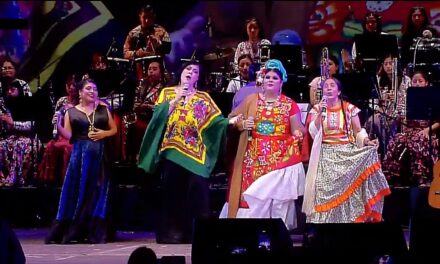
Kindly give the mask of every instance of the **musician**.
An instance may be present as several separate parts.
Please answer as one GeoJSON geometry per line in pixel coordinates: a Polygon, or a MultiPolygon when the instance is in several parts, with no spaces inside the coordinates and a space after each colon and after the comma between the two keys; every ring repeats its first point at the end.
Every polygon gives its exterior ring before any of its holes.
{"type": "Polygon", "coordinates": [[[56,103],[55,108],[55,113],[52,120],[57,129],[55,131],[54,138],[47,143],[41,162],[39,165],[37,180],[39,183],[61,187],[64,179],[64,176],[66,172],[72,149],[72,145],[70,144],[69,139],[64,137],[60,131],[59,127],[63,127],[64,123],[64,117],[66,112],[69,108],[73,107],[79,103],[79,94],[76,88],[75,75],[71,75],[67,77],[65,84],[65,91],[67,95],[59,98],[56,103]]]}
{"type": "Polygon", "coordinates": [[[0,120],[3,126],[4,132],[0,139],[0,186],[10,186],[23,185],[28,180],[27,176],[32,169],[33,163],[36,159],[36,155],[38,152],[37,146],[41,146],[37,139],[33,139],[32,134],[32,130],[34,126],[34,121],[30,120],[28,111],[33,111],[23,107],[22,100],[32,96],[29,85],[23,80],[16,78],[16,71],[17,65],[10,58],[6,57],[0,60],[2,82],[1,87],[2,92],[1,97],[2,112],[0,115],[0,120]],[[34,157],[30,156],[34,153],[34,157]]]}
{"type": "Polygon", "coordinates": [[[343,223],[366,222],[382,222],[382,212],[384,201],[384,196],[390,194],[389,187],[380,167],[376,148],[378,141],[370,139],[365,131],[361,126],[358,115],[361,109],[343,100],[341,95],[342,87],[341,83],[335,78],[328,78],[323,85],[323,93],[326,98],[314,106],[310,112],[312,122],[309,127],[309,132],[313,139],[313,145],[306,177],[303,210],[307,217],[306,221],[310,223],[343,223]]]}
{"type": "MultiPolygon", "coordinates": [[[[384,34],[388,34],[382,31],[382,22],[381,18],[377,13],[373,12],[367,12],[369,13],[365,14],[363,22],[362,21],[363,34],[368,36],[369,35],[373,36],[375,35],[384,34]]],[[[353,43],[352,50],[352,60],[356,62],[357,54],[356,47],[355,43],[353,43]]]]}
{"type": "MultiPolygon", "coordinates": [[[[127,156],[128,160],[136,161],[140,146],[147,126],[152,116],[154,105],[163,87],[166,85],[167,81],[165,77],[165,69],[163,63],[159,60],[154,60],[148,66],[148,76],[140,81],[136,91],[133,108],[130,114],[135,116],[135,120],[132,120],[133,124],[128,124],[126,147],[127,156]]],[[[125,122],[130,122],[126,117],[125,122]]]]}
{"type": "Polygon", "coordinates": [[[413,7],[408,14],[406,25],[402,29],[401,48],[402,64],[405,69],[408,63],[412,62],[412,55],[409,48],[413,45],[415,39],[419,37],[423,37],[427,38],[438,37],[439,34],[433,25],[431,25],[425,7],[413,7]],[[425,31],[425,36],[423,35],[425,31]]]}
{"type": "Polygon", "coordinates": [[[411,85],[411,78],[403,74],[403,70],[399,67],[397,59],[390,54],[388,54],[383,60],[376,76],[377,80],[377,86],[378,90],[376,93],[379,100],[375,100],[373,99],[375,114],[369,117],[365,125],[368,133],[377,137],[379,141],[379,152],[381,155],[381,159],[384,156],[389,139],[395,135],[398,131],[400,126],[399,121],[399,109],[405,102],[406,89],[411,85]]]}
{"type": "MultiPolygon", "coordinates": [[[[440,122],[436,122],[431,126],[432,136],[432,154],[429,150],[429,125],[428,120],[407,120],[404,129],[401,133],[397,133],[390,141],[382,165],[385,174],[390,184],[401,186],[419,186],[428,184],[430,181],[430,168],[432,165],[432,159],[437,157],[438,151],[438,140],[435,133],[440,127],[440,122]]],[[[420,89],[429,86],[428,79],[426,73],[417,70],[413,75],[411,81],[413,87],[420,87],[420,89]]]]}
{"type": "Polygon", "coordinates": [[[163,55],[168,54],[171,50],[171,41],[168,33],[165,28],[157,24],[155,24],[156,16],[154,9],[150,5],[146,5],[139,10],[138,15],[140,24],[131,30],[130,31],[127,36],[123,48],[124,58],[129,59],[155,55],[163,55]]]}
{"type": "Polygon", "coordinates": [[[309,84],[310,103],[312,106],[319,102],[321,98],[317,98],[317,93],[318,89],[321,89],[321,96],[322,94],[322,88],[321,86],[326,74],[330,77],[331,77],[338,73],[339,69],[339,62],[336,56],[332,55],[331,54],[328,58],[328,64],[327,69],[328,73],[321,72],[321,76],[318,76],[313,79],[309,84]]]}
{"type": "Polygon", "coordinates": [[[226,92],[231,93],[235,93],[239,91],[242,86],[246,85],[249,81],[249,69],[252,64],[252,56],[249,54],[244,54],[239,57],[238,62],[238,67],[239,75],[231,79],[227,87],[226,92]]]}
{"type": "Polygon", "coordinates": [[[254,63],[260,63],[260,45],[269,45],[272,43],[267,39],[265,39],[264,34],[263,28],[260,22],[257,18],[253,17],[246,20],[245,23],[245,31],[244,38],[245,40],[239,43],[236,49],[234,59],[234,68],[238,71],[238,60],[242,54],[250,54],[254,63]]]}

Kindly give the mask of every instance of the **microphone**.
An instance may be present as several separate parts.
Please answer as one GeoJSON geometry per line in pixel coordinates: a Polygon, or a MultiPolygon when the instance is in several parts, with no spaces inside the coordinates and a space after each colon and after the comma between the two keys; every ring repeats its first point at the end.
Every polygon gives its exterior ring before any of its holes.
{"type": "MultiPolygon", "coordinates": [[[[321,112],[322,120],[324,121],[326,119],[327,115],[327,111],[326,107],[322,107],[321,112]]],[[[322,98],[323,102],[326,102],[326,97],[324,97],[322,98]]]]}
{"type": "MultiPolygon", "coordinates": [[[[181,107],[182,106],[185,104],[186,96],[182,96],[181,99],[182,99],[180,103],[181,107]]],[[[189,87],[189,85],[186,81],[186,83],[184,83],[182,89],[187,91],[189,87]]]]}
{"type": "Polygon", "coordinates": [[[58,132],[57,125],[59,121],[58,118],[59,118],[61,113],[58,111],[55,112],[57,116],[57,121],[54,123],[53,128],[52,134],[53,138],[56,138],[58,134],[58,132]]]}
{"type": "Polygon", "coordinates": [[[426,29],[425,29],[422,34],[423,38],[429,39],[433,38],[431,37],[433,36],[431,31],[426,29]]]}
{"type": "MultiPolygon", "coordinates": [[[[247,133],[248,137],[248,141],[252,141],[252,129],[248,129],[247,133]]],[[[254,117],[250,116],[249,115],[248,120],[254,120],[254,117]]]]}

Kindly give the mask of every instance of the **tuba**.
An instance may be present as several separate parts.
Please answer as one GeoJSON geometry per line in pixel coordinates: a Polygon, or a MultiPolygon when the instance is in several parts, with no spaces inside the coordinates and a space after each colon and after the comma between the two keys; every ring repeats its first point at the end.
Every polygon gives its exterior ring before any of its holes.
{"type": "Polygon", "coordinates": [[[321,101],[323,93],[323,88],[322,86],[325,80],[326,80],[330,77],[329,72],[329,52],[327,47],[324,47],[321,52],[320,70],[320,74],[321,80],[318,84],[318,86],[315,92],[315,103],[317,103],[321,101]]]}

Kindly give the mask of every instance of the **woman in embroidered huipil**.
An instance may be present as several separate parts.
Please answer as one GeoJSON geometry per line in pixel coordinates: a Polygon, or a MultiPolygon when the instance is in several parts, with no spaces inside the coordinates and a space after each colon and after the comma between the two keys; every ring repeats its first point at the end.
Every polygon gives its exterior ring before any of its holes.
{"type": "Polygon", "coordinates": [[[0,132],[0,186],[19,186],[28,183],[29,178],[32,167],[36,168],[34,161],[37,160],[38,146],[41,146],[38,137],[33,137],[35,122],[30,116],[31,110],[25,107],[24,102],[32,96],[30,88],[26,81],[16,78],[16,73],[17,65],[10,57],[0,57],[1,72],[0,85],[0,118],[1,127],[0,132]]]}
{"type": "Polygon", "coordinates": [[[260,46],[265,45],[270,45],[271,43],[270,41],[264,38],[264,32],[262,26],[260,22],[257,18],[253,17],[245,21],[245,41],[240,42],[237,46],[235,53],[234,60],[234,67],[238,72],[239,68],[239,58],[243,55],[250,54],[253,63],[259,63],[261,54],[260,53],[260,46]]]}
{"type": "Polygon", "coordinates": [[[112,239],[110,231],[109,218],[109,204],[111,199],[109,170],[110,164],[105,139],[116,134],[117,129],[107,105],[98,101],[98,91],[95,82],[90,79],[85,79],[78,84],[80,101],[75,107],[68,109],[64,117],[64,127],[58,126],[59,133],[73,144],[73,148],[62,188],[56,219],[44,243],[104,243],[112,239]]]}
{"type": "MultiPolygon", "coordinates": [[[[429,133],[429,120],[405,120],[403,126],[402,132],[397,134],[390,140],[385,157],[382,163],[384,171],[390,185],[401,186],[421,186],[429,184],[431,180],[430,174],[432,163],[438,156],[438,140],[436,133],[440,127],[440,122],[434,122],[431,126],[431,132],[432,154],[430,150],[429,133]]],[[[412,86],[422,89],[429,86],[429,84],[426,73],[419,71],[415,71],[412,77],[412,86]]],[[[406,89],[405,91],[405,99],[406,97],[406,89]]],[[[406,99],[404,103],[406,106],[406,99]]]]}
{"type": "Polygon", "coordinates": [[[303,211],[306,215],[306,221],[312,223],[343,223],[381,221],[384,198],[390,191],[384,175],[381,170],[381,165],[378,159],[377,149],[378,141],[369,139],[365,129],[361,128],[358,114],[360,110],[355,106],[342,100],[341,93],[341,83],[336,79],[332,77],[323,82],[323,100],[314,106],[309,114],[312,115],[309,131],[313,139],[313,144],[306,179],[303,207],[303,211]]]}
{"type": "Polygon", "coordinates": [[[292,229],[296,227],[295,210],[295,200],[303,193],[305,172],[301,162],[300,149],[305,128],[301,122],[301,114],[297,105],[294,101],[281,93],[282,86],[287,80],[287,74],[280,60],[268,60],[265,65],[263,81],[263,91],[248,96],[229,116],[243,115],[245,119],[241,122],[237,122],[236,126],[241,131],[239,143],[228,193],[228,198],[219,217],[240,218],[281,218],[285,223],[287,227],[292,229]]]}
{"type": "Polygon", "coordinates": [[[208,179],[217,161],[219,151],[222,145],[228,123],[238,119],[227,119],[223,117],[220,110],[207,92],[197,91],[196,86],[199,79],[200,66],[198,62],[189,62],[184,66],[180,76],[180,83],[174,87],[167,87],[162,90],[156,103],[152,119],[149,124],[145,133],[139,156],[139,167],[149,173],[154,173],[158,161],[161,160],[162,196],[162,207],[156,237],[157,243],[191,243],[193,219],[210,217],[209,204],[209,184],[208,179]]]}
{"type": "MultiPolygon", "coordinates": [[[[55,137],[47,143],[41,163],[39,164],[37,181],[42,184],[61,186],[63,182],[69,161],[72,149],[72,144],[70,144],[69,139],[65,138],[59,133],[55,135],[55,137]]],[[[76,88],[75,75],[72,75],[67,78],[65,85],[65,89],[67,96],[60,97],[56,103],[53,121],[57,126],[57,132],[59,127],[64,125],[64,116],[67,110],[68,109],[78,104],[79,98],[78,91],[76,88]]]]}

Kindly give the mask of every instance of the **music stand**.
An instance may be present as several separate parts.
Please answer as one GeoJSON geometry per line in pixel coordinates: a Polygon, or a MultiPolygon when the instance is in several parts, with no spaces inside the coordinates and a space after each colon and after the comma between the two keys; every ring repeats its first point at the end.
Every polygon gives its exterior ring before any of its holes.
{"type": "MultiPolygon", "coordinates": [[[[359,108],[364,112],[368,111],[369,107],[368,102],[373,97],[373,93],[375,86],[375,76],[369,73],[359,72],[361,73],[350,73],[338,74],[334,77],[341,82],[342,88],[342,95],[345,100],[355,105],[359,108]]],[[[365,113],[365,119],[368,115],[368,113],[365,113]]],[[[363,122],[363,120],[360,121],[363,122]]]]}
{"type": "Polygon", "coordinates": [[[398,42],[396,36],[391,34],[356,34],[354,37],[354,42],[356,46],[356,52],[357,58],[361,59],[363,63],[364,67],[364,71],[369,72],[376,72],[377,66],[388,54],[392,54],[392,56],[397,58],[399,55],[398,42]]]}
{"type": "MultiPolygon", "coordinates": [[[[407,108],[406,116],[407,120],[429,120],[428,127],[429,125],[429,150],[430,156],[432,156],[433,150],[431,132],[432,134],[432,125],[434,120],[440,120],[440,87],[409,87],[407,90],[406,104],[407,108]]],[[[432,180],[432,166],[430,166],[430,176],[432,180]]]]}
{"type": "Polygon", "coordinates": [[[270,59],[277,59],[281,61],[286,70],[290,74],[297,74],[302,72],[302,47],[298,45],[285,45],[278,44],[274,45],[269,45],[270,55],[269,54],[270,59]]]}

